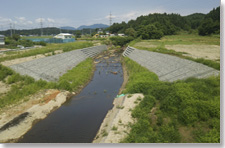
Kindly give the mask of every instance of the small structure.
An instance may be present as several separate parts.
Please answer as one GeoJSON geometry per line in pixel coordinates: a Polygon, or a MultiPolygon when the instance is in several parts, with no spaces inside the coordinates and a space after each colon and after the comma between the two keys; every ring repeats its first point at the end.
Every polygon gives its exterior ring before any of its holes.
{"type": "Polygon", "coordinates": [[[118,35],[118,36],[123,37],[126,35],[122,33],[121,33],[119,34],[118,35]]]}
{"type": "Polygon", "coordinates": [[[0,35],[0,46],[6,45],[5,44],[5,36],[4,35],[0,35]]]}
{"type": "Polygon", "coordinates": [[[61,33],[57,35],[52,38],[35,38],[27,39],[32,41],[35,42],[40,42],[42,41],[48,43],[62,43],[75,42],[75,39],[73,35],[68,33],[61,33]]]}
{"type": "Polygon", "coordinates": [[[100,35],[100,38],[108,38],[110,36],[108,35],[100,35]]]}
{"type": "Polygon", "coordinates": [[[55,36],[54,37],[54,38],[61,39],[69,39],[73,38],[73,35],[68,33],[61,33],[55,36]]]}
{"type": "Polygon", "coordinates": [[[98,34],[103,33],[103,30],[101,29],[100,28],[97,32],[98,34]]]}

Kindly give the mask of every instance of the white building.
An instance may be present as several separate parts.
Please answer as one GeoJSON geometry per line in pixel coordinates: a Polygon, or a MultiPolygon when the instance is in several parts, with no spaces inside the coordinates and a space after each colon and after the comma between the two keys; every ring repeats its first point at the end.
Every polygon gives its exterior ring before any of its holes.
{"type": "Polygon", "coordinates": [[[117,35],[123,37],[126,35],[122,33],[121,33],[117,35]]]}
{"type": "Polygon", "coordinates": [[[54,38],[63,39],[69,39],[73,38],[73,35],[68,33],[61,33],[55,36],[54,37],[54,38]]]}
{"type": "Polygon", "coordinates": [[[0,35],[0,45],[5,45],[5,39],[4,41],[5,36],[4,35],[0,35]]]}

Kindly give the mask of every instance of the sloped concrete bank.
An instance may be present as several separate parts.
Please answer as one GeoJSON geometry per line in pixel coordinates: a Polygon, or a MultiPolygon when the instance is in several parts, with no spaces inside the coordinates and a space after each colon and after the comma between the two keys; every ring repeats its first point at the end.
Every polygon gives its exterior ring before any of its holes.
{"type": "Polygon", "coordinates": [[[169,55],[160,53],[141,50],[131,47],[126,47],[128,48],[124,51],[123,56],[126,56],[140,64],[142,66],[157,74],[159,78],[159,80],[172,82],[178,80],[182,80],[186,79],[190,77],[201,78],[206,78],[213,75],[217,76],[220,72],[219,71],[205,65],[188,60],[179,58],[179,57],[169,55]]]}
{"type": "Polygon", "coordinates": [[[32,77],[37,80],[42,79],[42,80],[51,81],[57,81],[59,78],[61,76],[69,70],[71,69],[89,57],[93,57],[105,50],[107,50],[107,46],[105,45],[100,45],[102,46],[98,46],[81,49],[75,50],[72,51],[59,54],[30,61],[18,64],[12,65],[9,67],[11,68],[22,75],[28,75],[32,77]]]}

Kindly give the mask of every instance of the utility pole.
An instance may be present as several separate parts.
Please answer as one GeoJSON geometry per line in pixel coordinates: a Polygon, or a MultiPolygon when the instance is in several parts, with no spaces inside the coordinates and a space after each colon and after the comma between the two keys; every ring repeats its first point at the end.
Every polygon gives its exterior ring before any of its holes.
{"type": "Polygon", "coordinates": [[[42,17],[40,22],[41,30],[41,36],[43,36],[43,26],[42,17]]]}
{"type": "Polygon", "coordinates": [[[13,32],[15,35],[15,23],[13,23],[13,32]]]}
{"type": "Polygon", "coordinates": [[[109,19],[110,27],[112,24],[112,15],[110,11],[110,15],[109,19]]]}

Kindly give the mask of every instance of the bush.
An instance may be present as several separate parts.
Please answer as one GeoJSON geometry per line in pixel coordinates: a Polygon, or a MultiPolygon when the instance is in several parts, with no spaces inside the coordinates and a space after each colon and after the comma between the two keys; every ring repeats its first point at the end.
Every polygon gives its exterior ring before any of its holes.
{"type": "Polygon", "coordinates": [[[10,77],[7,79],[7,83],[10,84],[15,83],[22,80],[22,77],[17,73],[15,74],[14,74],[10,77]]]}
{"type": "Polygon", "coordinates": [[[121,37],[117,36],[119,37],[111,37],[110,40],[111,40],[113,45],[118,46],[124,47],[122,46],[124,46],[135,38],[131,37],[121,37]]]}
{"type": "Polygon", "coordinates": [[[13,74],[14,73],[11,69],[4,66],[0,64],[0,81],[2,81],[8,76],[13,74]]]}

